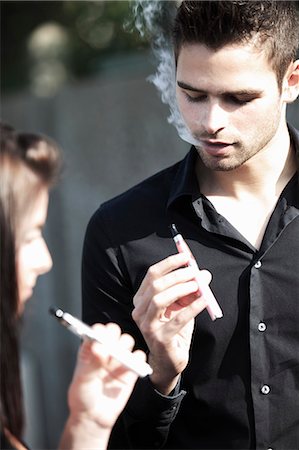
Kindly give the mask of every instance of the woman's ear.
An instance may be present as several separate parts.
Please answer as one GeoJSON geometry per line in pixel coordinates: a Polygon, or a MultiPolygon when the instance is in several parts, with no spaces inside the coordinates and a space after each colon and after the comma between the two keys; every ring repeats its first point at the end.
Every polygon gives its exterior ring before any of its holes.
{"type": "Polygon", "coordinates": [[[294,102],[297,98],[299,94],[299,60],[297,60],[292,62],[289,66],[287,71],[283,79],[282,86],[282,93],[283,99],[286,103],[290,103],[294,102]]]}

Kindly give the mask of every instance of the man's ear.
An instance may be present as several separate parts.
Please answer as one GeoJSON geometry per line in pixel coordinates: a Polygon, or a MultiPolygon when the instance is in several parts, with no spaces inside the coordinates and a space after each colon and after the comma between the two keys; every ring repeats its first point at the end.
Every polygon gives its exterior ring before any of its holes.
{"type": "Polygon", "coordinates": [[[286,103],[290,103],[294,102],[297,98],[299,94],[299,60],[297,60],[292,62],[289,66],[285,75],[282,82],[282,93],[283,99],[286,103]]]}

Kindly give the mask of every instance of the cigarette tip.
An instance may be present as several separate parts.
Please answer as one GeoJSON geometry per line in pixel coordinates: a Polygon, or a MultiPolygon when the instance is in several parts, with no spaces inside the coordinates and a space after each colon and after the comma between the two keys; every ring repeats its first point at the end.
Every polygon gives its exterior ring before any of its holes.
{"type": "Polygon", "coordinates": [[[172,237],[174,237],[179,234],[175,224],[171,224],[169,228],[170,228],[172,235],[172,237]]]}
{"type": "Polygon", "coordinates": [[[50,314],[58,318],[62,317],[63,313],[63,311],[59,308],[58,308],[55,306],[50,306],[49,311],[50,314]]]}

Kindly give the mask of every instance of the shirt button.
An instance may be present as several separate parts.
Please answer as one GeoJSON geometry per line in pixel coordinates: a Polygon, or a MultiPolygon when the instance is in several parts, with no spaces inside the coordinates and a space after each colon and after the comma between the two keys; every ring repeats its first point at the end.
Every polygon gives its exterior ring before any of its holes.
{"type": "Polygon", "coordinates": [[[266,329],[267,328],[265,323],[261,322],[258,324],[258,329],[260,332],[264,332],[266,329]]]}
{"type": "Polygon", "coordinates": [[[270,387],[267,385],[263,385],[261,389],[261,392],[265,395],[269,394],[270,390],[270,387]]]}
{"type": "Polygon", "coordinates": [[[258,261],[254,264],[254,266],[257,270],[258,269],[262,266],[262,264],[260,260],[258,261]]]}

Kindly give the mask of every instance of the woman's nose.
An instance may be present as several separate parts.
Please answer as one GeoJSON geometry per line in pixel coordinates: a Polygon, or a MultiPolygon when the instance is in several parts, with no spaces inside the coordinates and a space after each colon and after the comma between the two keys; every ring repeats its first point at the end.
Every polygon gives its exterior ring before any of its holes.
{"type": "Polygon", "coordinates": [[[35,267],[39,275],[43,274],[49,271],[52,267],[53,263],[51,255],[47,246],[46,242],[42,239],[39,247],[35,267]]]}

